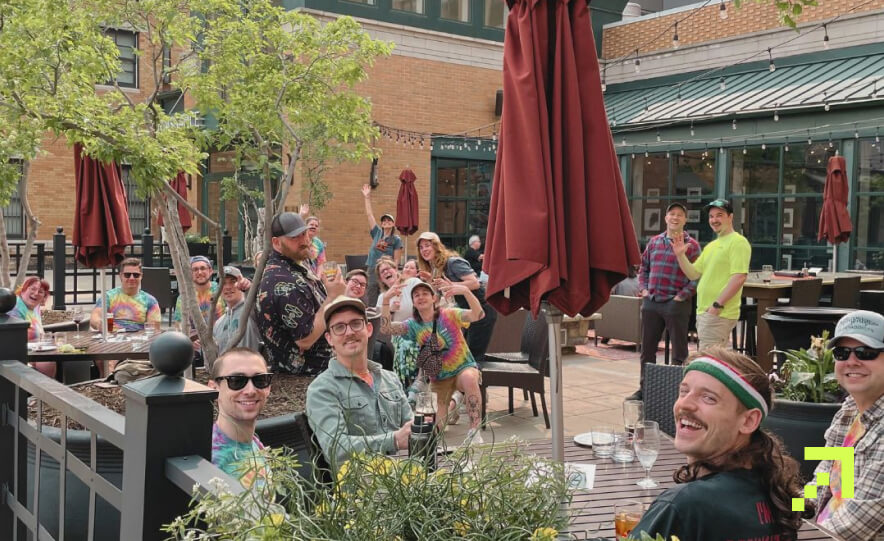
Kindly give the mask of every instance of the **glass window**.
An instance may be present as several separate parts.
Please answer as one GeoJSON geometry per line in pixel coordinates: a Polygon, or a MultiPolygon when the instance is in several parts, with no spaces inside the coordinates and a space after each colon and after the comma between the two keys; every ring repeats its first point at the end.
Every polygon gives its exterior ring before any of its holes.
{"type": "Polygon", "coordinates": [[[636,154],[632,161],[632,197],[644,197],[652,201],[668,195],[669,161],[665,154],[657,153],[647,156],[636,154]]]}
{"type": "MultiPolygon", "coordinates": [[[[11,239],[23,239],[25,236],[25,219],[20,194],[17,188],[11,196],[9,203],[2,208],[7,237],[11,239]]],[[[17,161],[13,161],[9,163],[14,163],[17,161]]]]}
{"type": "Polygon", "coordinates": [[[130,31],[115,29],[109,29],[105,32],[115,43],[119,49],[120,54],[119,58],[121,65],[121,70],[116,79],[117,84],[122,87],[137,87],[137,57],[135,52],[137,48],[137,34],[130,31]]]}
{"type": "Polygon", "coordinates": [[[396,10],[405,11],[421,14],[425,14],[424,0],[392,0],[392,9],[396,10]]]}
{"type": "Polygon", "coordinates": [[[674,178],[672,194],[677,198],[691,202],[699,202],[703,200],[711,200],[714,193],[715,173],[715,161],[714,154],[705,156],[699,152],[685,152],[685,155],[678,154],[674,156],[674,178]]]}
{"type": "Polygon", "coordinates": [[[834,156],[839,147],[839,142],[833,142],[831,147],[825,142],[809,144],[796,144],[790,145],[790,151],[784,153],[784,168],[783,191],[787,193],[810,193],[823,195],[829,157],[834,156]]]}
{"type": "Polygon", "coordinates": [[[884,269],[884,148],[873,139],[865,139],[858,144],[857,193],[852,203],[851,213],[853,217],[854,231],[851,237],[855,252],[854,259],[848,267],[884,269]]]}
{"type": "Polygon", "coordinates": [[[487,229],[491,190],[495,165],[493,161],[439,158],[434,160],[436,173],[436,209],[434,230],[439,234],[441,239],[448,247],[461,252],[465,249],[469,235],[477,234],[484,239],[487,229]]]}
{"type": "Polygon", "coordinates": [[[136,186],[131,177],[131,166],[124,164],[121,168],[121,178],[126,192],[128,209],[129,213],[130,226],[133,237],[137,238],[141,237],[145,228],[149,227],[150,223],[150,199],[140,197],[137,193],[136,186]]]}
{"type": "Polygon", "coordinates": [[[503,0],[485,0],[484,5],[484,25],[489,27],[504,28],[506,19],[508,12],[508,8],[506,4],[503,0]]]}
{"type": "Polygon", "coordinates": [[[469,22],[470,0],[441,0],[441,9],[440,14],[441,18],[454,20],[464,22],[469,22]]]}
{"type": "Polygon", "coordinates": [[[732,197],[743,194],[747,195],[758,194],[778,194],[779,178],[779,147],[769,147],[763,151],[760,147],[750,147],[749,149],[731,149],[731,175],[729,191],[732,197]]]}
{"type": "Polygon", "coordinates": [[[354,3],[370,5],[374,5],[376,4],[376,0],[345,0],[352,3],[354,3]]]}

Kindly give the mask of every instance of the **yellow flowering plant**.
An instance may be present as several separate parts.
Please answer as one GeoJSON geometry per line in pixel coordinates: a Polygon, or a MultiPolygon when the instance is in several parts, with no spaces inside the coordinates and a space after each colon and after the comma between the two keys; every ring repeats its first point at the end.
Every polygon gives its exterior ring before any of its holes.
{"type": "Polygon", "coordinates": [[[364,452],[355,454],[336,471],[326,486],[318,486],[298,476],[298,463],[278,450],[267,456],[272,471],[270,491],[276,496],[273,502],[260,498],[250,491],[235,495],[223,492],[195,498],[190,512],[166,527],[172,538],[192,540],[226,539],[246,541],[275,539],[440,541],[453,539],[554,541],[567,526],[570,494],[562,466],[529,453],[524,442],[511,440],[478,451],[473,448],[458,449],[439,461],[439,469],[429,473],[419,461],[364,452]]]}

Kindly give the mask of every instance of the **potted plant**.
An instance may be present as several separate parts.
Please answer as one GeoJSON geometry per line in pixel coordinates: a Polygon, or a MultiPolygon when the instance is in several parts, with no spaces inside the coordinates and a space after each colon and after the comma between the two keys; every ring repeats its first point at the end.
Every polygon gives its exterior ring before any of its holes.
{"type": "Polygon", "coordinates": [[[189,233],[184,236],[187,244],[188,250],[191,256],[203,255],[204,256],[209,256],[210,252],[211,239],[207,236],[201,236],[197,234],[189,233]]]}
{"type": "Polygon", "coordinates": [[[840,388],[834,373],[835,360],[832,351],[828,346],[829,332],[824,330],[821,336],[811,338],[811,348],[775,352],[784,354],[786,359],[779,376],[775,372],[770,375],[772,385],[775,392],[774,405],[763,426],[779,436],[783,441],[789,453],[801,463],[801,474],[809,480],[818,461],[803,461],[805,447],[825,445],[824,435],[836,412],[840,409],[845,394],[840,388]]]}

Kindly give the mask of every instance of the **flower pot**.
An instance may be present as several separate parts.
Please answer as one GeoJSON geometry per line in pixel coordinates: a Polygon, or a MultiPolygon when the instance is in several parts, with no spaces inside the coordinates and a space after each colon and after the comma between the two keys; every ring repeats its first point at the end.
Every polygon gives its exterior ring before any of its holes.
{"type": "Polygon", "coordinates": [[[825,431],[830,425],[835,414],[840,408],[842,404],[798,402],[779,398],[775,398],[773,407],[762,426],[775,434],[782,439],[789,454],[797,460],[801,466],[801,473],[805,481],[809,481],[819,461],[811,460],[804,460],[804,448],[814,446],[820,447],[825,446],[825,431]]]}
{"type": "Polygon", "coordinates": [[[210,244],[206,243],[197,243],[187,242],[187,246],[191,257],[200,255],[209,257],[210,253],[210,244]]]}

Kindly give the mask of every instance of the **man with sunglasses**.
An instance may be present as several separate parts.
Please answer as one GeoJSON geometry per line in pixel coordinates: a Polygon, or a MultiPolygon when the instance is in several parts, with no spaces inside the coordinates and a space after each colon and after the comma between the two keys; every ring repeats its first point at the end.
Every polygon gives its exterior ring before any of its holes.
{"type": "MultiPolygon", "coordinates": [[[[157,299],[141,289],[142,275],[142,262],[136,258],[127,258],[121,262],[119,274],[121,285],[106,292],[105,297],[108,301],[107,313],[114,316],[114,327],[131,331],[143,330],[148,323],[158,330],[161,322],[161,312],[157,299]]],[[[90,321],[92,328],[101,328],[102,298],[98,298],[91,315],[90,321]]]]}
{"type": "Polygon", "coordinates": [[[270,472],[261,452],[264,447],[255,433],[256,421],[269,395],[272,377],[262,356],[249,348],[235,347],[219,356],[212,366],[208,386],[218,391],[218,418],[213,426],[212,445],[212,463],[241,482],[244,487],[248,488],[258,483],[260,487],[270,472]]]}
{"type": "Polygon", "coordinates": [[[849,394],[825,435],[827,447],[854,447],[854,498],[842,498],[841,474],[843,465],[840,461],[823,460],[817,467],[814,478],[821,473],[829,473],[829,484],[817,486],[817,522],[842,538],[853,541],[884,540],[884,316],[878,313],[859,310],[844,316],[837,324],[834,337],[830,342],[835,360],[835,375],[840,385],[849,394]]]}
{"type": "Polygon", "coordinates": [[[355,269],[350,271],[346,275],[346,285],[345,296],[359,299],[365,303],[365,298],[368,281],[368,275],[366,271],[361,269],[355,269]]]}
{"type": "Polygon", "coordinates": [[[325,336],[335,352],[327,370],[318,376],[307,389],[306,410],[310,425],[328,462],[335,470],[355,452],[366,450],[390,454],[406,449],[411,425],[412,411],[398,377],[367,358],[367,346],[373,327],[366,319],[366,306],[358,299],[340,295],[326,307],[324,316],[327,330],[325,336]]]}

